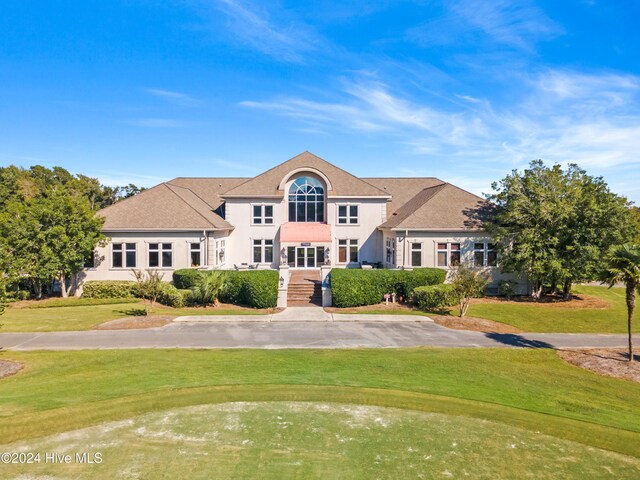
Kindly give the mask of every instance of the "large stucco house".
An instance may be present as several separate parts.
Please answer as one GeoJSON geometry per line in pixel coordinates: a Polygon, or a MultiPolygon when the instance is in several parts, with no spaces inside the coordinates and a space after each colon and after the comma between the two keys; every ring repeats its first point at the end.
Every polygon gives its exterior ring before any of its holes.
{"type": "MultiPolygon", "coordinates": [[[[449,269],[461,262],[488,269],[497,282],[496,255],[490,240],[471,218],[470,213],[483,202],[481,198],[436,178],[359,178],[308,152],[304,152],[253,178],[175,178],[100,211],[105,220],[103,230],[110,240],[107,246],[98,249],[96,265],[86,271],[86,280],[132,280],[132,269],[163,269],[168,280],[175,269],[194,267],[206,269],[278,269],[281,273],[281,305],[286,304],[286,291],[292,272],[304,269],[307,274],[317,271],[323,280],[331,267],[365,267],[373,263],[386,268],[435,267],[449,269]]],[[[330,289],[323,290],[325,304],[330,303],[330,289]]]]}

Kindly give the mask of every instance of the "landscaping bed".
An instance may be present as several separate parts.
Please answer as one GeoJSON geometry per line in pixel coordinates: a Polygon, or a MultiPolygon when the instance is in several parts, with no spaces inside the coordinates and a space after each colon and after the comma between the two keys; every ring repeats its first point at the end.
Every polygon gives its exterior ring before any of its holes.
{"type": "Polygon", "coordinates": [[[20,363],[7,360],[0,359],[0,379],[13,375],[22,369],[23,365],[20,363]]]}
{"type": "Polygon", "coordinates": [[[93,329],[100,330],[111,330],[134,329],[155,328],[164,326],[173,321],[174,316],[150,315],[152,316],[132,316],[116,319],[98,325],[93,329]]]}
{"type": "Polygon", "coordinates": [[[449,315],[432,315],[430,318],[437,324],[451,329],[484,332],[516,334],[523,332],[519,329],[510,325],[485,319],[465,316],[466,317],[461,317],[449,315]]]}
{"type": "Polygon", "coordinates": [[[629,380],[636,382],[640,382],[640,356],[636,354],[634,362],[628,362],[628,351],[624,349],[564,349],[557,352],[562,359],[576,366],[604,375],[629,380]]]}

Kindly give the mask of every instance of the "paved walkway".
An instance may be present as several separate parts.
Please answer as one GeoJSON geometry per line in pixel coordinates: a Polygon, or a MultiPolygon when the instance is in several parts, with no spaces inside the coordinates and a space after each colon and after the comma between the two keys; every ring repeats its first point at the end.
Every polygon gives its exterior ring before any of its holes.
{"type": "Polygon", "coordinates": [[[163,327],[137,330],[102,330],[71,332],[11,333],[0,334],[0,347],[13,350],[65,350],[88,349],[169,348],[256,348],[273,349],[296,348],[354,348],[358,347],[381,348],[424,346],[445,347],[520,347],[543,348],[582,347],[626,347],[626,335],[556,334],[500,334],[453,330],[435,324],[426,317],[416,316],[398,316],[392,321],[377,321],[369,315],[348,316],[367,318],[357,321],[353,318],[343,321],[341,315],[332,315],[333,321],[312,320],[303,322],[294,320],[269,321],[262,315],[258,321],[253,317],[247,322],[238,322],[235,316],[233,321],[222,321],[218,318],[213,321],[182,321],[171,323],[163,327]]]}
{"type": "Polygon", "coordinates": [[[213,315],[185,316],[176,318],[174,322],[202,323],[249,322],[370,322],[400,322],[431,321],[428,317],[415,315],[383,315],[361,314],[335,314],[326,312],[323,308],[313,306],[311,307],[288,307],[283,311],[278,313],[266,315],[213,315]]]}

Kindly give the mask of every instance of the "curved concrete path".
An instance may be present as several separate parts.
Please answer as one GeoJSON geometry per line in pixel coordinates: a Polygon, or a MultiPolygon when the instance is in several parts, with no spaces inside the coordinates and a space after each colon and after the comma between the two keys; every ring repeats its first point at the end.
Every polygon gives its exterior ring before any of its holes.
{"type": "MultiPolygon", "coordinates": [[[[134,330],[101,330],[70,332],[19,333],[0,333],[0,347],[13,350],[127,349],[134,348],[254,348],[273,349],[296,348],[354,348],[358,347],[383,348],[424,346],[445,347],[526,347],[533,348],[626,347],[626,335],[550,334],[499,334],[454,330],[439,326],[426,317],[414,316],[402,316],[390,322],[336,320],[332,321],[302,322],[293,320],[283,321],[256,321],[255,317],[249,322],[211,320],[207,322],[199,321],[182,321],[171,323],[163,327],[134,330]]],[[[368,314],[366,320],[372,320],[368,314]]]]}

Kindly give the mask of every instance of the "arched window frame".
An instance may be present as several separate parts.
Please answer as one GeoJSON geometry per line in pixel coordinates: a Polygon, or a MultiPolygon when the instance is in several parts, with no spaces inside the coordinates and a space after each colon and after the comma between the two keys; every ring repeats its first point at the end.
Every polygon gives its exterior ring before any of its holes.
{"type": "Polygon", "coordinates": [[[289,222],[318,222],[323,223],[325,220],[325,188],[322,182],[313,176],[303,175],[296,178],[289,188],[288,198],[289,208],[289,222]]]}

